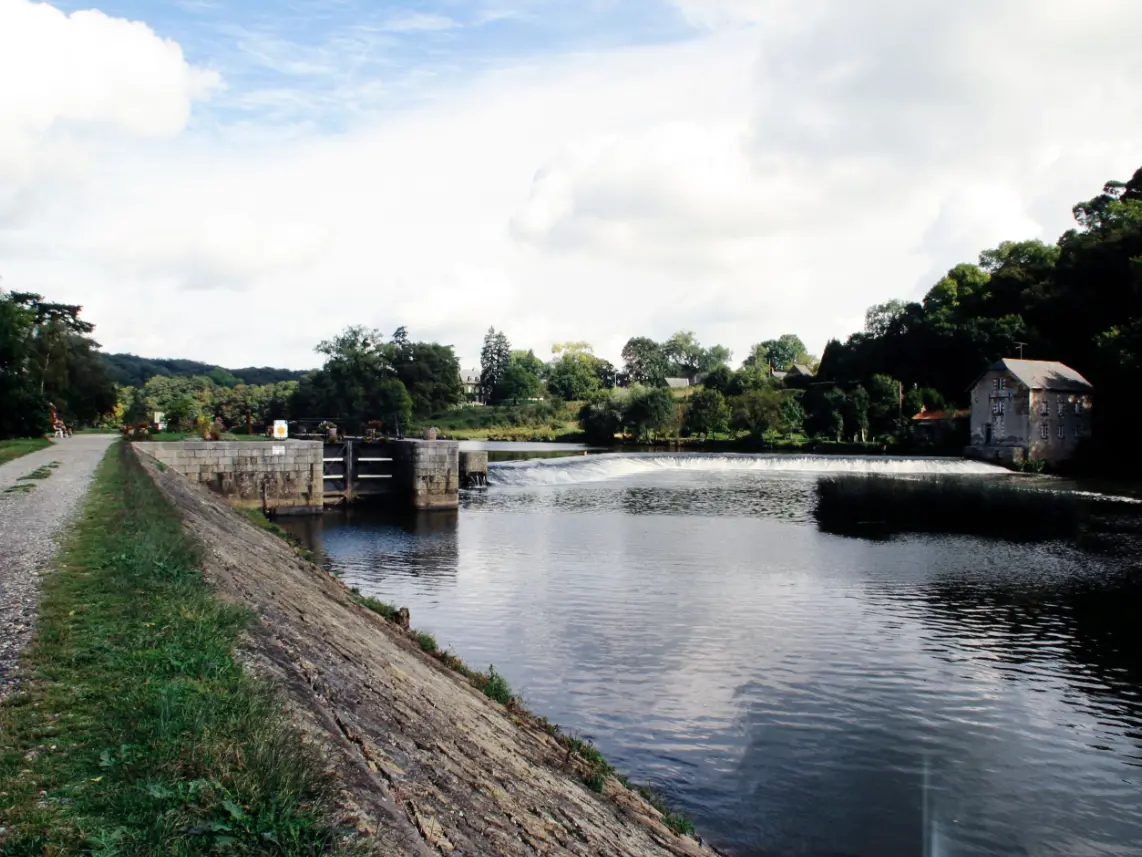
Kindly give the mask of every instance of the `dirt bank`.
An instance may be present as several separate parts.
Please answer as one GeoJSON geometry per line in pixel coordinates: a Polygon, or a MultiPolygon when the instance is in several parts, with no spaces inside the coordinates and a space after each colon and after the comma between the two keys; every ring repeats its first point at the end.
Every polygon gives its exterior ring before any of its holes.
{"type": "Polygon", "coordinates": [[[165,496],[183,513],[186,525],[204,547],[204,570],[221,595],[251,607],[260,618],[262,631],[250,641],[249,661],[254,669],[274,676],[286,690],[296,722],[320,745],[343,787],[341,801],[346,820],[368,839],[371,854],[400,856],[449,854],[488,857],[492,855],[711,855],[715,853],[690,837],[675,835],[644,799],[609,777],[602,795],[591,792],[583,782],[586,764],[537,726],[481,695],[464,679],[425,654],[400,629],[352,601],[344,585],[301,558],[282,540],[253,526],[214,495],[171,471],[159,472],[147,455],[139,457],[165,496]]]}

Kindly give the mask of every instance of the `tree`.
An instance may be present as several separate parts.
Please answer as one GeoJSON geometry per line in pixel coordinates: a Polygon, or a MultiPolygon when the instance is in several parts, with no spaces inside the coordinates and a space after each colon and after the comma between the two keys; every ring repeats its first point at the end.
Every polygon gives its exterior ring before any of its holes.
{"type": "Polygon", "coordinates": [[[497,402],[516,402],[539,397],[543,386],[539,378],[527,368],[526,364],[513,358],[501,376],[499,381],[493,391],[492,401],[497,402]]]}
{"type": "Polygon", "coordinates": [[[579,425],[590,442],[600,444],[613,444],[616,434],[622,430],[624,424],[628,395],[627,391],[621,390],[599,391],[582,404],[579,414],[579,425]]]}
{"type": "Polygon", "coordinates": [[[710,432],[724,431],[728,418],[728,411],[725,399],[721,392],[713,389],[704,389],[693,395],[690,400],[682,425],[683,432],[692,435],[701,435],[708,438],[710,432]]]}
{"type": "Polygon", "coordinates": [[[667,364],[667,370],[673,376],[691,378],[702,370],[705,353],[693,331],[678,331],[662,344],[662,352],[667,364]]]}
{"type": "Polygon", "coordinates": [[[770,365],[781,371],[787,370],[793,363],[810,363],[814,360],[808,353],[804,343],[795,334],[784,334],[775,340],[768,340],[754,347],[755,352],[763,350],[770,365]]]}
{"type": "Polygon", "coordinates": [[[735,395],[742,391],[733,389],[735,384],[735,373],[726,366],[722,364],[708,372],[703,380],[703,387],[708,390],[714,390],[720,393],[725,397],[735,395]]]}
{"type": "Polygon", "coordinates": [[[65,422],[93,423],[116,407],[117,397],[97,350],[99,346],[88,336],[94,329],[94,325],[80,318],[81,306],[49,302],[38,294],[26,292],[0,292],[0,436],[37,435],[48,430],[49,402],[65,422]]]}
{"type": "Polygon", "coordinates": [[[630,389],[624,414],[624,423],[637,440],[646,439],[661,431],[672,423],[675,418],[674,398],[667,389],[658,388],[636,387],[630,389]]]}
{"type": "Polygon", "coordinates": [[[647,337],[634,337],[629,340],[623,348],[621,354],[625,366],[625,370],[632,384],[638,384],[648,386],[661,386],[667,374],[667,363],[660,345],[647,337]]]}
{"type": "Polygon", "coordinates": [[[589,352],[581,350],[569,350],[564,352],[550,364],[547,373],[547,387],[552,394],[566,401],[576,401],[586,399],[601,387],[597,369],[599,361],[589,352]]]}
{"type": "Polygon", "coordinates": [[[481,384],[485,397],[491,399],[503,373],[507,370],[511,357],[511,349],[510,344],[505,334],[497,331],[491,326],[485,336],[481,354],[481,384]]]}
{"type": "Polygon", "coordinates": [[[720,345],[714,345],[705,351],[701,358],[701,364],[700,368],[702,372],[708,373],[718,368],[727,368],[732,359],[733,353],[730,349],[720,345]]]}
{"type": "Polygon", "coordinates": [[[870,399],[868,393],[863,387],[858,385],[845,397],[845,428],[854,438],[859,436],[861,442],[866,442],[869,425],[869,413],[870,399]]]}
{"type": "Polygon", "coordinates": [[[894,299],[885,303],[872,306],[866,311],[865,324],[865,332],[873,336],[885,336],[897,321],[904,314],[907,304],[903,300],[894,299]]]}
{"type": "Polygon", "coordinates": [[[412,400],[405,386],[397,375],[393,362],[397,356],[395,347],[375,330],[357,326],[347,328],[335,338],[319,343],[316,350],[327,358],[323,368],[304,376],[290,402],[290,412],[294,418],[324,418],[361,423],[373,420],[380,420],[391,425],[396,422],[404,424],[411,418],[412,400]]]}
{"type": "Polygon", "coordinates": [[[760,438],[768,431],[774,429],[780,424],[783,399],[782,393],[772,387],[767,386],[749,390],[731,401],[731,424],[735,429],[746,432],[753,437],[760,438]]]}
{"type": "Polygon", "coordinates": [[[801,431],[805,420],[805,413],[800,400],[799,394],[787,393],[780,407],[779,414],[782,429],[788,433],[791,442],[795,433],[801,431]]]}
{"type": "MultiPolygon", "coordinates": [[[[869,398],[869,416],[870,428],[874,435],[890,434],[899,429],[902,416],[902,384],[886,374],[874,374],[870,380],[867,387],[869,398]]],[[[909,418],[915,414],[907,414],[909,418]]]]}
{"type": "Polygon", "coordinates": [[[749,355],[745,359],[742,364],[743,368],[757,367],[768,368],[769,363],[768,349],[765,343],[757,343],[751,347],[749,355]]]}
{"type": "Polygon", "coordinates": [[[422,418],[444,411],[460,403],[463,398],[463,386],[460,374],[460,365],[452,347],[435,343],[411,342],[402,326],[394,336],[392,343],[394,347],[393,368],[397,378],[403,383],[411,399],[413,415],[422,418]]]}

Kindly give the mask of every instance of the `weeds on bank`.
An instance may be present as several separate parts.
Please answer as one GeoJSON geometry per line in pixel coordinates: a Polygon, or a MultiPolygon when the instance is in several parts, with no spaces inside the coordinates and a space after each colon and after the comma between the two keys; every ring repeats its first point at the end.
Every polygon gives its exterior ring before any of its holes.
{"type": "Polygon", "coordinates": [[[52,461],[35,469],[31,472],[23,476],[18,478],[18,481],[37,480],[43,480],[49,478],[54,470],[59,467],[59,461],[52,461]]]}
{"type": "Polygon", "coordinates": [[[268,686],[248,675],[234,657],[234,648],[252,619],[247,611],[214,598],[201,579],[197,548],[125,444],[116,444],[101,463],[82,516],[56,562],[57,573],[46,576],[36,634],[23,662],[28,681],[0,710],[0,853],[11,856],[61,854],[124,855],[317,855],[331,852],[337,833],[327,821],[328,785],[317,759],[287,722],[279,699],[268,686]]]}
{"type": "Polygon", "coordinates": [[[313,553],[299,540],[283,528],[267,517],[262,510],[255,508],[248,508],[242,510],[254,525],[280,538],[288,543],[299,556],[312,561],[314,557],[313,553]]]}
{"type": "Polygon", "coordinates": [[[3,493],[7,494],[22,493],[28,493],[32,491],[34,487],[33,485],[25,483],[18,483],[13,485],[9,486],[4,489],[3,493]]]}

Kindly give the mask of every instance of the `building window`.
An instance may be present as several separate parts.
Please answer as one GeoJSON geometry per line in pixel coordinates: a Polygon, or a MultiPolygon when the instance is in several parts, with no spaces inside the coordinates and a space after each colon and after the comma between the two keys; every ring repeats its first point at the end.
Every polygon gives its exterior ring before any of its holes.
{"type": "Polygon", "coordinates": [[[1074,404],[1074,411],[1076,415],[1081,415],[1083,410],[1083,406],[1081,400],[1076,400],[1074,404]]]}
{"type": "Polygon", "coordinates": [[[1000,378],[993,378],[993,390],[997,392],[1000,388],[1000,378]]]}
{"type": "Polygon", "coordinates": [[[1060,423],[1057,428],[1057,436],[1060,440],[1065,438],[1065,429],[1064,425],[1060,423]]]}
{"type": "Polygon", "coordinates": [[[1045,417],[1049,416],[1050,409],[1049,408],[1049,403],[1045,400],[1040,402],[1040,408],[1039,408],[1041,416],[1045,417]]]}
{"type": "Polygon", "coordinates": [[[1061,399],[1057,405],[1057,413],[1060,418],[1065,414],[1065,404],[1061,399]]]}
{"type": "Polygon", "coordinates": [[[992,402],[993,414],[999,415],[1003,415],[1005,413],[1005,409],[1004,400],[996,400],[992,402]]]}
{"type": "Polygon", "coordinates": [[[997,379],[998,383],[997,389],[1001,391],[1006,389],[1006,379],[1004,378],[997,379]]]}
{"type": "Polygon", "coordinates": [[[1049,439],[1049,422],[1040,422],[1040,438],[1044,440],[1049,439]]]}

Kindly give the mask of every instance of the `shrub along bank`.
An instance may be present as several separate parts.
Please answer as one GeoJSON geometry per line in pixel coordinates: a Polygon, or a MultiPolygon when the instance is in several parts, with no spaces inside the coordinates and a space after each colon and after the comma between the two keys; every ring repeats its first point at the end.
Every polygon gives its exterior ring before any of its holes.
{"type": "Polygon", "coordinates": [[[0,707],[0,853],[7,855],[63,854],[138,855],[258,854],[311,855],[331,852],[337,845],[337,833],[327,818],[329,785],[317,761],[285,719],[281,703],[269,686],[249,675],[235,657],[235,648],[252,618],[248,611],[215,598],[202,580],[196,546],[182,529],[179,517],[157,491],[126,444],[116,444],[102,463],[82,516],[57,560],[55,573],[45,577],[37,633],[23,661],[28,677],[22,692],[0,707]]]}

